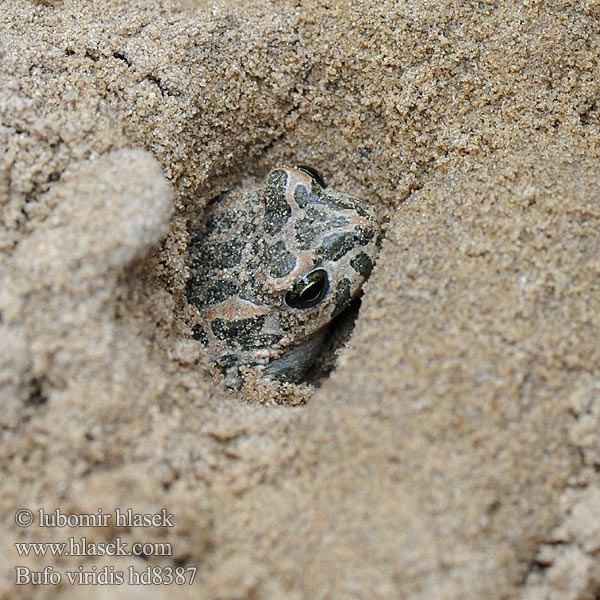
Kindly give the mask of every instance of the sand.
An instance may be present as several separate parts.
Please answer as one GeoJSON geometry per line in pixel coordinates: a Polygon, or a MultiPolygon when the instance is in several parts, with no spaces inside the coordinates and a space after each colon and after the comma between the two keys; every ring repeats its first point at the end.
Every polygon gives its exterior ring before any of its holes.
{"type": "Polygon", "coordinates": [[[254,2],[232,3],[3,0],[0,21],[0,598],[167,598],[256,599],[385,598],[592,599],[600,593],[600,183],[599,175],[600,5],[597,1],[457,2],[254,2]],[[186,325],[186,245],[203,206],[220,191],[263,176],[271,165],[289,162],[313,164],[339,189],[373,202],[387,230],[380,257],[368,283],[353,336],[321,386],[271,386],[257,380],[241,393],[225,389],[186,325]],[[172,513],[174,527],[92,527],[17,527],[14,516],[19,508],[78,515],[132,508],[135,513],[172,513]],[[93,544],[142,541],[172,543],[173,556],[19,557],[16,542],[62,542],[84,536],[93,544]],[[127,573],[128,568],[198,567],[193,585],[70,585],[67,571],[127,573]],[[60,585],[15,586],[16,565],[39,571],[50,566],[62,576],[60,585]]]}

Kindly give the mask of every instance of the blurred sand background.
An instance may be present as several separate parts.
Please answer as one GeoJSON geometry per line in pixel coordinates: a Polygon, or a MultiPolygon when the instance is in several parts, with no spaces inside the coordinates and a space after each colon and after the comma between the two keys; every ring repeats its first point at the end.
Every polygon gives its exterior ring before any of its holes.
{"type": "Polygon", "coordinates": [[[2,0],[0,9],[0,598],[100,598],[321,599],[594,599],[600,592],[600,181],[600,3],[596,0],[341,2],[155,2],[2,0]],[[352,339],[321,388],[249,386],[244,396],[224,389],[186,328],[184,293],[187,236],[204,204],[222,190],[263,175],[272,164],[295,161],[315,165],[336,188],[373,202],[388,230],[379,261],[368,284],[352,339]],[[194,586],[46,586],[15,588],[15,565],[58,570],[197,565],[194,586]],[[21,506],[74,513],[129,507],[146,513],[168,508],[176,527],[156,529],[57,529],[15,526],[14,511],[21,506]],[[172,558],[18,558],[14,541],[57,542],[84,535],[91,541],[160,541],[174,544],[172,558]]]}

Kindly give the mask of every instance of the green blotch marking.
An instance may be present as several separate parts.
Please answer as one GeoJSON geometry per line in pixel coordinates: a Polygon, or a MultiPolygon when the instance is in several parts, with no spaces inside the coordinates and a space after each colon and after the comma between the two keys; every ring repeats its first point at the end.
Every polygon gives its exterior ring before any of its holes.
{"type": "Polygon", "coordinates": [[[371,242],[375,235],[375,229],[371,228],[357,227],[355,229],[356,234],[356,238],[359,244],[365,246],[371,242]]]}
{"type": "Polygon", "coordinates": [[[294,199],[300,208],[304,208],[308,204],[310,200],[309,195],[307,188],[303,185],[298,185],[294,192],[294,199]]]}
{"type": "Polygon", "coordinates": [[[209,305],[216,304],[224,301],[230,297],[238,294],[240,287],[236,282],[225,280],[217,281],[207,284],[202,276],[196,276],[189,279],[186,288],[188,298],[190,302],[199,308],[203,308],[209,305]]]}
{"type": "Polygon", "coordinates": [[[316,223],[311,219],[305,218],[296,222],[294,227],[295,231],[295,237],[299,250],[308,250],[314,247],[316,241],[323,231],[327,224],[321,223],[316,223]]]}
{"type": "Polygon", "coordinates": [[[207,334],[203,326],[197,324],[193,327],[192,331],[192,335],[193,339],[200,341],[204,346],[208,345],[208,338],[207,334]]]}
{"type": "Polygon", "coordinates": [[[335,308],[333,316],[335,317],[347,307],[351,300],[350,283],[348,279],[344,278],[339,282],[335,295],[335,308]]]}
{"type": "Polygon", "coordinates": [[[213,270],[220,270],[233,267],[240,264],[245,243],[243,240],[232,240],[222,243],[215,243],[204,247],[200,257],[203,264],[209,267],[213,270]]]}
{"type": "Polygon", "coordinates": [[[369,255],[365,253],[360,253],[350,261],[350,265],[362,276],[366,279],[368,278],[371,272],[373,267],[373,263],[369,255]]]}
{"type": "Polygon", "coordinates": [[[275,244],[266,250],[266,261],[270,266],[270,274],[274,277],[279,278],[287,276],[294,269],[297,260],[295,256],[287,250],[286,246],[284,241],[280,241],[275,244]]]}
{"type": "Polygon", "coordinates": [[[337,261],[349,251],[354,248],[357,242],[356,235],[353,233],[337,233],[327,236],[323,241],[323,243],[318,252],[323,259],[333,261],[337,261]]]}
{"type": "Polygon", "coordinates": [[[218,339],[225,341],[232,341],[238,343],[242,349],[269,347],[281,340],[282,336],[273,334],[260,334],[265,321],[265,315],[232,321],[224,319],[215,319],[211,325],[212,331],[218,339]]]}

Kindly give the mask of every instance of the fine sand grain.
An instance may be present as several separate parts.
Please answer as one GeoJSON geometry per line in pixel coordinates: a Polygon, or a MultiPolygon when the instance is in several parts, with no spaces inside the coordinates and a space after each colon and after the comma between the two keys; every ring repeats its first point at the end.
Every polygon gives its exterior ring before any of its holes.
{"type": "Polygon", "coordinates": [[[568,1],[243,2],[4,0],[0,8],[0,598],[397,599],[457,599],[590,600],[600,595],[600,65],[600,5],[597,0],[568,1]],[[186,245],[203,206],[221,191],[263,176],[272,164],[290,162],[313,164],[335,187],[374,203],[387,231],[378,263],[368,283],[353,336],[333,372],[317,388],[252,381],[241,394],[225,389],[189,331],[185,299],[186,245]],[[78,515],[132,508],[135,513],[173,513],[174,527],[58,527],[17,527],[14,513],[21,507],[78,515]],[[14,542],[60,542],[85,536],[88,542],[162,542],[172,544],[174,557],[19,557],[14,542]],[[148,567],[198,567],[194,584],[141,587],[127,585],[127,568],[143,571],[148,567]],[[62,584],[17,587],[14,583],[17,564],[39,572],[49,565],[62,575],[62,584]],[[69,585],[65,573],[79,570],[126,574],[122,586],[69,585]]]}

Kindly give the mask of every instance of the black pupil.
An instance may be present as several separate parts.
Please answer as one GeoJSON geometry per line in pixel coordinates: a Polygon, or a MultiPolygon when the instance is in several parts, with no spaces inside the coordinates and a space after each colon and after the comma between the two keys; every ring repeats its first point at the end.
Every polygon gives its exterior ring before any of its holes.
{"type": "Polygon", "coordinates": [[[291,291],[286,294],[285,300],[288,305],[293,308],[309,308],[318,304],[325,294],[328,286],[328,278],[326,272],[322,269],[316,269],[297,281],[291,291]]]}
{"type": "Polygon", "coordinates": [[[314,302],[320,296],[322,286],[317,283],[311,282],[301,291],[300,296],[300,300],[305,303],[314,302]]]}
{"type": "Polygon", "coordinates": [[[316,183],[323,188],[327,187],[323,177],[321,173],[316,169],[307,165],[296,165],[296,167],[311,176],[316,183]]]}

